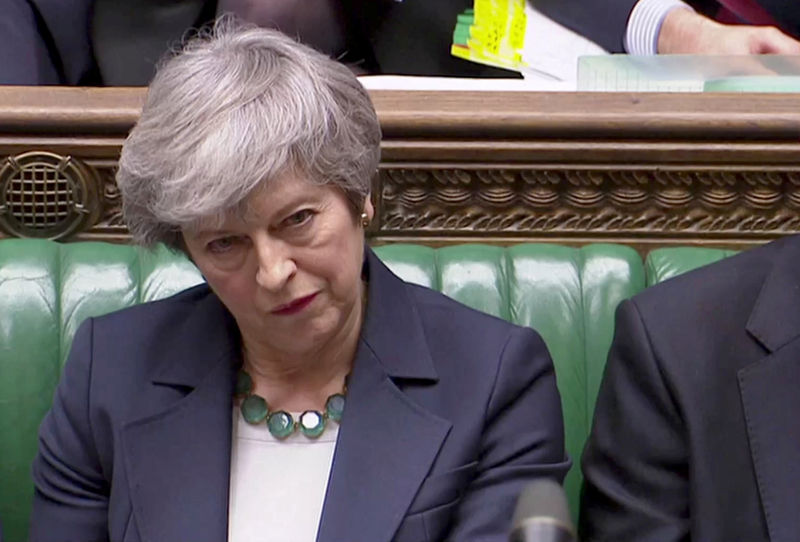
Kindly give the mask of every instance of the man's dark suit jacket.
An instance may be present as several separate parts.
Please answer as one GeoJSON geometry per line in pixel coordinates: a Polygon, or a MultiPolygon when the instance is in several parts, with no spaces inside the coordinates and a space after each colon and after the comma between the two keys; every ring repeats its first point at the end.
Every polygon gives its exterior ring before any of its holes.
{"type": "MultiPolygon", "coordinates": [[[[637,0],[531,0],[537,9],[547,16],[578,33],[583,35],[613,53],[624,53],[623,43],[628,18],[637,0]]],[[[800,37],[800,4],[795,0],[758,0],[759,4],[772,16],[782,29],[789,34],[800,37]]],[[[684,0],[698,11],[713,18],[720,5],[714,0],[684,0]]]]}
{"type": "MultiPolygon", "coordinates": [[[[216,0],[26,0],[0,0],[0,84],[125,85],[147,85],[153,73],[155,63],[169,48],[179,42],[186,30],[212,21],[216,13],[216,0]]],[[[520,77],[517,73],[476,64],[449,55],[457,15],[472,5],[472,0],[341,0],[347,21],[348,47],[357,52],[363,68],[372,73],[474,77],[520,77]]]]}
{"type": "MultiPolygon", "coordinates": [[[[561,409],[551,361],[542,339],[533,331],[472,310],[430,290],[400,281],[368,250],[369,304],[348,387],[347,404],[339,431],[317,541],[421,542],[443,540],[505,542],[516,497],[526,483],[541,476],[562,480],[570,464],[565,456],[561,409]]],[[[32,468],[36,489],[31,521],[31,542],[164,541],[221,542],[227,535],[233,385],[240,352],[240,339],[232,317],[204,284],[163,301],[142,305],[88,321],[79,330],[51,409],[41,426],[39,452],[32,468]]]]}
{"type": "Polygon", "coordinates": [[[800,537],[800,298],[800,235],[741,254],[649,289],[619,307],[616,333],[596,407],[594,425],[583,456],[584,488],[580,525],[585,541],[747,541],[796,542],[800,537]]]}

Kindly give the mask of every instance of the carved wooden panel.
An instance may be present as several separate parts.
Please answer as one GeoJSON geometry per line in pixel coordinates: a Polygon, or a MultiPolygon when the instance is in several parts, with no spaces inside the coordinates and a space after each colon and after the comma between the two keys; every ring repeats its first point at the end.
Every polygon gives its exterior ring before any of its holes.
{"type": "Polygon", "coordinates": [[[530,166],[501,169],[477,168],[473,169],[387,168],[381,172],[379,209],[380,234],[390,236],[437,237],[497,237],[546,238],[554,236],[614,240],[630,238],[651,238],[653,242],[671,238],[676,240],[703,237],[707,240],[747,242],[800,231],[800,169],[747,170],[737,169],[620,167],[579,168],[530,166]]]}
{"type": "Polygon", "coordinates": [[[101,163],[95,164],[95,169],[101,182],[102,192],[102,197],[101,212],[98,220],[92,229],[96,231],[100,231],[109,234],[127,235],[127,229],[123,221],[122,212],[122,201],[120,192],[115,180],[116,168],[116,163],[101,163]]]}
{"type": "MultiPolygon", "coordinates": [[[[800,95],[739,95],[598,93],[452,92],[376,91],[372,93],[384,135],[381,170],[372,191],[378,215],[367,233],[378,243],[401,240],[438,244],[479,240],[487,242],[553,241],[578,244],[590,241],[624,242],[643,249],[672,243],[741,246],[800,231],[800,95]]],[[[78,229],[61,232],[70,239],[128,240],[121,213],[121,200],[114,178],[117,157],[127,132],[137,119],[144,89],[97,89],[0,87],[0,163],[33,152],[52,157],[55,177],[69,163],[71,179],[84,179],[92,201],[69,203],[81,211],[78,229]]],[[[13,234],[1,221],[0,236],[13,234]]],[[[20,184],[12,171],[15,199],[20,184]]],[[[0,179],[0,193],[9,185],[0,179]]]]}

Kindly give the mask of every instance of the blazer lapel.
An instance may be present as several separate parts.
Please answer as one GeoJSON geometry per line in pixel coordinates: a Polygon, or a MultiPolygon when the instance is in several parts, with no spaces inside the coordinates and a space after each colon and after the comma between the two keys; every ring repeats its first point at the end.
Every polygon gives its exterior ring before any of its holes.
{"type": "Polygon", "coordinates": [[[372,252],[368,250],[369,302],[363,331],[348,384],[348,398],[339,434],[317,538],[318,542],[339,542],[357,540],[387,542],[392,539],[419,487],[426,476],[451,426],[449,422],[426,411],[409,399],[395,381],[411,379],[416,383],[431,383],[437,379],[424,338],[421,322],[404,284],[385,267],[372,252]]]}
{"type": "Polygon", "coordinates": [[[740,370],[738,376],[751,451],[763,509],[772,542],[787,542],[796,540],[800,529],[800,516],[797,509],[800,502],[800,427],[795,419],[800,411],[800,280],[798,276],[800,268],[800,253],[798,240],[793,240],[777,261],[763,288],[747,328],[771,353],[763,359],[740,370]]]}
{"type": "Polygon", "coordinates": [[[216,297],[209,296],[185,323],[178,324],[174,339],[163,351],[163,370],[154,377],[153,385],[177,387],[189,391],[188,395],[153,416],[131,422],[123,428],[122,440],[134,514],[143,542],[182,540],[217,542],[227,540],[227,522],[232,418],[231,403],[236,363],[239,358],[237,335],[231,319],[216,297]]]}

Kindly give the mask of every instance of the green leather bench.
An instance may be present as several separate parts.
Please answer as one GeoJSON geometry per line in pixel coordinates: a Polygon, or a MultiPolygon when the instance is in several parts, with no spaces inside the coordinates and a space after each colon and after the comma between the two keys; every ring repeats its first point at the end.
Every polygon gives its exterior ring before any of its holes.
{"type": "MultiPolygon", "coordinates": [[[[476,308],[539,330],[553,355],[563,404],[568,451],[576,463],[565,482],[573,511],[576,515],[581,479],[577,464],[590,425],[594,404],[612,335],[614,310],[619,302],[653,283],[728,255],[727,251],[688,248],[653,251],[645,264],[632,248],[615,245],[591,245],[580,248],[535,244],[501,247],[486,245],[463,245],[436,249],[400,244],[376,248],[380,257],[402,278],[431,287],[476,308]]],[[[98,243],[57,244],[47,241],[0,239],[0,512],[7,542],[25,541],[33,487],[28,471],[37,446],[37,428],[49,405],[76,328],[85,318],[172,294],[202,280],[196,269],[184,258],[162,249],[152,253],[129,246],[98,243]]]]}

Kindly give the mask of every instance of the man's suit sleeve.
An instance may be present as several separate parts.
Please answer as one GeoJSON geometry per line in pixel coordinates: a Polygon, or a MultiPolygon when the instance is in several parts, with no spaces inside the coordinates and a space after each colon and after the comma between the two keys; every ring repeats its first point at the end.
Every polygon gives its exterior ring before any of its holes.
{"type": "Polygon", "coordinates": [[[580,34],[596,43],[611,53],[624,53],[624,39],[628,18],[637,0],[531,0],[532,4],[538,11],[562,25],[580,34]]]}
{"type": "Polygon", "coordinates": [[[580,520],[581,539],[586,542],[632,540],[639,542],[665,542],[685,540],[689,531],[689,503],[687,443],[680,414],[651,343],[648,330],[634,301],[626,301],[618,308],[615,334],[595,410],[593,427],[582,460],[584,479],[580,520]]]}
{"type": "Polygon", "coordinates": [[[90,390],[92,359],[92,320],[87,320],[76,333],[71,352],[55,394],[53,405],[40,427],[39,438],[39,450],[33,464],[33,476],[35,491],[31,519],[30,542],[85,542],[104,541],[108,539],[107,520],[108,494],[109,488],[102,471],[94,443],[90,418],[90,390]]]}
{"type": "Polygon", "coordinates": [[[459,541],[506,542],[510,528],[510,520],[518,496],[526,484],[537,478],[553,478],[561,483],[571,463],[565,453],[562,411],[552,362],[543,340],[532,329],[514,328],[503,349],[493,391],[487,407],[480,457],[474,478],[461,499],[448,540],[459,541]]]}
{"type": "Polygon", "coordinates": [[[41,22],[30,3],[25,0],[0,0],[0,84],[23,85],[60,84],[58,71],[52,61],[50,52],[42,35],[41,22]]]}

